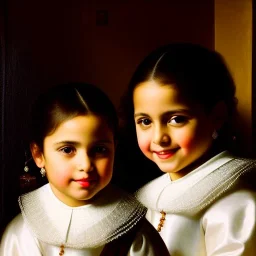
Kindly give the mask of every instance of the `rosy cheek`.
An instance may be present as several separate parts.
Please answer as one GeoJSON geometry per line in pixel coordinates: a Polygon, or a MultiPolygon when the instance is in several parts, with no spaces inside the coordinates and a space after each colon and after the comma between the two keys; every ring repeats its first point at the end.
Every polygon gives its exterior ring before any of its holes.
{"type": "Polygon", "coordinates": [[[50,181],[51,181],[58,184],[58,186],[62,187],[66,187],[69,182],[70,182],[70,178],[71,178],[69,174],[68,176],[68,171],[62,170],[60,174],[60,172],[56,173],[55,174],[55,175],[50,176],[50,181]]]}
{"type": "Polygon", "coordinates": [[[150,148],[150,141],[145,139],[138,138],[138,143],[139,147],[144,154],[147,154],[145,153],[149,152],[150,148]]]}
{"type": "Polygon", "coordinates": [[[193,136],[185,135],[185,136],[183,135],[180,140],[179,142],[179,146],[184,149],[187,149],[188,150],[194,147],[194,143],[193,136]]]}

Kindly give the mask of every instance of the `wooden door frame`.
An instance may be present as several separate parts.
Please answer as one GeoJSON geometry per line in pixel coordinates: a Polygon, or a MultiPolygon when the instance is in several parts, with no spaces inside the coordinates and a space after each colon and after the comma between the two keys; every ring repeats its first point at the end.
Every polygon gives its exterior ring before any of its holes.
{"type": "Polygon", "coordinates": [[[256,71],[255,73],[256,69],[256,0],[253,0],[252,5],[253,3],[252,14],[252,147],[253,157],[256,157],[256,71]]]}

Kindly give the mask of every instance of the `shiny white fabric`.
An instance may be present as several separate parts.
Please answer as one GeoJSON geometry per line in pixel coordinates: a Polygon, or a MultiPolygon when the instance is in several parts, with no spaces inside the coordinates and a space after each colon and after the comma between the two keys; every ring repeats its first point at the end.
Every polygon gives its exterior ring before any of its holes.
{"type": "MultiPolygon", "coordinates": [[[[172,182],[167,173],[147,184],[136,193],[137,198],[149,209],[146,216],[156,229],[161,217],[160,211],[163,210],[167,213],[165,222],[160,234],[167,246],[169,251],[172,256],[235,256],[245,255],[247,256],[256,255],[256,229],[255,225],[256,211],[256,196],[254,191],[250,190],[239,181],[240,178],[246,175],[246,168],[243,169],[238,176],[239,170],[235,168],[236,162],[228,152],[223,152],[179,180],[172,182]],[[222,178],[219,174],[223,174],[222,178]],[[225,184],[224,188],[221,184],[225,184]]],[[[246,163],[246,159],[241,161],[246,163]]]]}
{"type": "MultiPolygon", "coordinates": [[[[111,231],[111,239],[114,240],[122,236],[144,216],[144,209],[129,196],[117,189],[111,189],[102,194],[103,199],[106,197],[109,204],[101,205],[98,203],[105,201],[99,200],[97,205],[89,205],[75,208],[66,206],[57,199],[52,192],[48,184],[43,187],[26,195],[21,201],[21,205],[22,213],[15,217],[7,227],[1,241],[0,256],[37,256],[41,255],[52,256],[59,255],[61,242],[63,234],[66,236],[65,256],[99,256],[105,245],[102,241],[109,242],[109,236],[105,236],[107,232],[111,231]],[[87,240],[83,245],[79,236],[86,234],[87,232],[92,235],[84,236],[95,246],[86,246],[87,240]],[[82,215],[90,225],[82,225],[82,215]],[[60,226],[62,222],[66,228],[65,222],[71,225],[66,229],[60,226]],[[103,222],[107,219],[113,221],[111,227],[106,226],[111,222],[103,222]],[[54,238],[52,233],[54,229],[58,238],[54,238]],[[33,211],[38,219],[38,223],[35,222],[33,211]],[[124,219],[115,219],[115,216],[120,217],[120,213],[124,219]],[[128,211],[133,221],[126,216],[128,211]],[[114,199],[108,197],[114,193],[114,199]],[[92,224],[96,231],[91,231],[92,224]],[[64,233],[58,235],[59,230],[64,233]],[[45,205],[41,205],[43,201],[45,205]],[[44,237],[48,235],[48,239],[44,237]],[[44,239],[48,240],[45,243],[44,239]],[[41,206],[41,209],[37,206],[41,206]]],[[[147,222],[143,223],[138,231],[129,251],[129,256],[142,256],[146,255],[155,256],[164,254],[162,248],[159,248],[159,240],[163,247],[164,245],[155,229],[147,222]]]]}
{"type": "MultiPolygon", "coordinates": [[[[21,214],[14,219],[8,227],[5,233],[1,244],[0,255],[3,256],[55,256],[59,255],[60,247],[53,245],[44,243],[39,241],[29,230],[25,223],[21,214]]],[[[164,244],[159,241],[159,236],[155,230],[150,228],[146,223],[138,232],[133,242],[129,251],[129,256],[167,256],[168,254],[164,252],[162,248],[164,244]]],[[[101,247],[93,248],[76,249],[74,248],[65,248],[65,256],[99,256],[104,246],[99,246],[101,247]]]]}

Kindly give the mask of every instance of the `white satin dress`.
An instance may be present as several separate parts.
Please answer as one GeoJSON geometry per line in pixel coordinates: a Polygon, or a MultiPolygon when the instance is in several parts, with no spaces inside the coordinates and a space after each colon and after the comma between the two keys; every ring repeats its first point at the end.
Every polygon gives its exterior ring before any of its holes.
{"type": "MultiPolygon", "coordinates": [[[[60,252],[60,246],[64,244],[64,256],[99,256],[106,244],[120,238],[135,226],[141,220],[145,217],[146,209],[133,197],[118,189],[111,186],[105,189],[95,201],[91,204],[79,207],[70,207],[64,204],[56,198],[48,183],[46,185],[34,191],[24,195],[19,198],[21,213],[12,220],[7,227],[1,241],[0,256],[58,256],[60,252]]],[[[143,221],[138,230],[131,244],[128,255],[133,256],[152,256],[169,255],[164,243],[159,235],[150,223],[143,221]]]]}
{"type": "Polygon", "coordinates": [[[175,181],[171,181],[169,175],[165,174],[143,186],[136,194],[137,197],[148,209],[146,217],[153,225],[157,230],[162,216],[161,211],[166,213],[162,222],[160,234],[172,256],[256,256],[256,195],[254,189],[245,181],[256,184],[255,174],[256,166],[256,161],[247,159],[235,159],[229,153],[225,151],[214,157],[190,173],[180,179],[175,181]]]}

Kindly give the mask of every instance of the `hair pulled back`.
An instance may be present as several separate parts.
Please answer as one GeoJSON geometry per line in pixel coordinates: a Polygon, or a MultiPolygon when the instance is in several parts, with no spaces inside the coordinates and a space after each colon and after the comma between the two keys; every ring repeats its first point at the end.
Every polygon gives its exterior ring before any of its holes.
{"type": "Polygon", "coordinates": [[[80,115],[93,114],[104,118],[113,132],[114,136],[116,136],[118,124],[118,120],[115,108],[111,101],[103,91],[94,85],[83,83],[71,83],[54,86],[40,95],[33,105],[32,109],[30,127],[30,143],[34,141],[43,151],[43,144],[44,138],[54,132],[62,122],[66,121],[80,115]]]}
{"type": "Polygon", "coordinates": [[[188,43],[173,43],[159,48],[150,53],[138,66],[130,81],[127,92],[122,101],[120,111],[121,125],[125,131],[127,126],[135,132],[135,127],[130,127],[132,123],[134,125],[134,114],[133,97],[134,89],[142,83],[148,81],[155,81],[162,85],[167,85],[174,86],[188,102],[193,102],[201,105],[203,109],[207,112],[211,111],[214,106],[219,102],[224,102],[227,109],[227,119],[219,133],[220,135],[218,141],[222,141],[221,144],[227,144],[232,141],[233,133],[232,134],[233,116],[236,112],[237,100],[235,96],[235,84],[233,79],[222,56],[217,52],[196,44],[188,43]]]}

